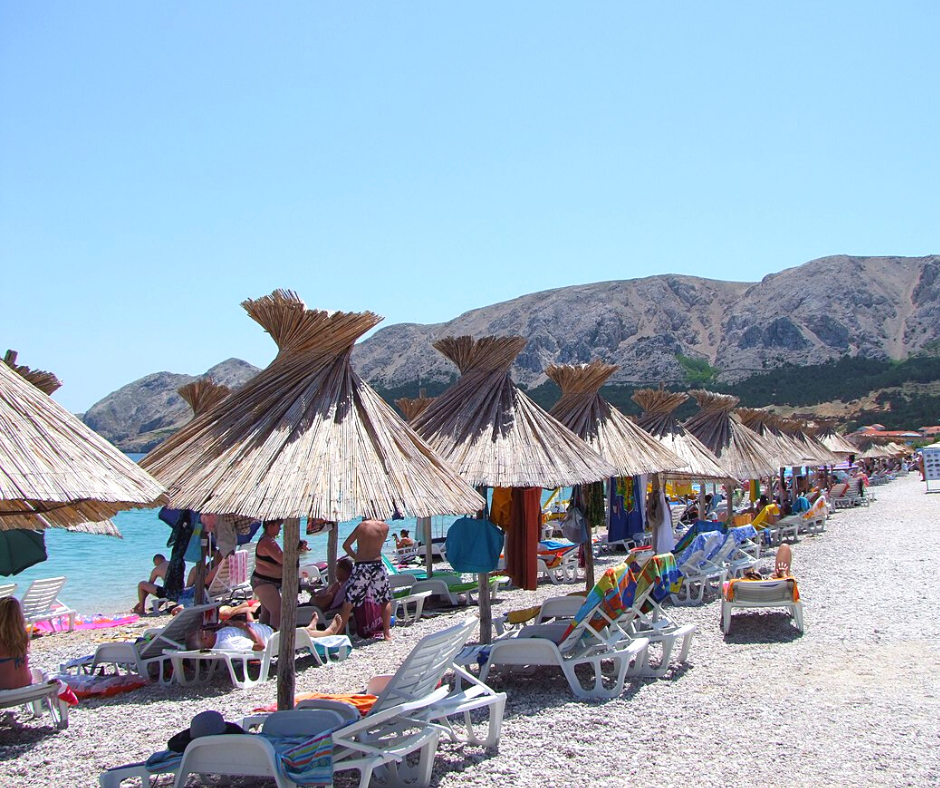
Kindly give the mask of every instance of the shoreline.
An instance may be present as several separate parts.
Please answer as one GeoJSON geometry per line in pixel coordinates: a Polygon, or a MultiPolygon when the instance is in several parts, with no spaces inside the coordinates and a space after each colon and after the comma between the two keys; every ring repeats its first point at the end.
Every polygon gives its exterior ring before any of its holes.
{"type": "MultiPolygon", "coordinates": [[[[934,613],[940,598],[940,537],[928,525],[940,517],[940,496],[926,495],[915,473],[876,490],[879,500],[869,507],[837,512],[821,537],[805,537],[793,547],[793,568],[804,604],[806,632],[800,637],[781,611],[736,611],[729,636],[720,634],[720,603],[710,596],[702,607],[670,608],[680,622],[697,624],[689,663],[661,678],[629,682],[622,697],[602,703],[577,701],[558,671],[541,670],[531,678],[491,675],[490,685],[509,694],[499,753],[441,740],[431,785],[605,786],[642,784],[723,786],[732,783],[792,786],[837,782],[843,785],[928,785],[940,782],[940,701],[936,678],[940,671],[940,622],[934,613]]],[[[201,689],[153,686],[103,700],[85,701],[71,712],[69,729],[57,734],[29,721],[15,735],[9,725],[0,725],[0,784],[90,786],[104,768],[146,758],[187,725],[195,713],[215,707],[232,721],[275,698],[275,681],[242,692],[221,679],[201,689]]],[[[370,675],[393,671],[418,639],[457,620],[460,610],[394,629],[392,643],[358,643],[348,661],[325,667],[298,666],[297,691],[356,692],[370,675]]],[[[30,664],[49,670],[119,630],[54,635],[34,641],[30,664]]],[[[502,592],[494,616],[580,587],[540,585],[537,590],[502,592]]],[[[129,635],[155,622],[149,616],[128,629],[129,635]]],[[[771,567],[773,551],[760,560],[763,572],[771,567]]],[[[344,774],[336,784],[352,784],[344,774]]]]}

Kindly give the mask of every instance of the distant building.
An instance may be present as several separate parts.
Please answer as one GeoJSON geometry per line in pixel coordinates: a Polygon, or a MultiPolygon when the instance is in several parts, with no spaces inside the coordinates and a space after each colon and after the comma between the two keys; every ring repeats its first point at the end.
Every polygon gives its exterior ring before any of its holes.
{"type": "MultiPolygon", "coordinates": [[[[924,438],[926,434],[922,431],[902,430],[885,430],[883,425],[871,425],[858,429],[854,434],[862,436],[866,439],[883,439],[885,442],[892,441],[909,445],[924,438]]],[[[940,430],[940,426],[936,429],[940,430]]]]}

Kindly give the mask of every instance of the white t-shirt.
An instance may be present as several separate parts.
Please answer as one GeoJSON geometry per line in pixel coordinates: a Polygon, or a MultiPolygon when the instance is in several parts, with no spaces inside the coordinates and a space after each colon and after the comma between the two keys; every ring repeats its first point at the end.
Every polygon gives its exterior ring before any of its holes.
{"type": "MultiPolygon", "coordinates": [[[[214,648],[226,650],[249,651],[253,649],[254,643],[244,630],[238,627],[228,626],[216,631],[216,640],[214,648]]],[[[273,634],[273,630],[270,626],[259,623],[252,623],[248,625],[254,633],[266,644],[273,634]]]]}

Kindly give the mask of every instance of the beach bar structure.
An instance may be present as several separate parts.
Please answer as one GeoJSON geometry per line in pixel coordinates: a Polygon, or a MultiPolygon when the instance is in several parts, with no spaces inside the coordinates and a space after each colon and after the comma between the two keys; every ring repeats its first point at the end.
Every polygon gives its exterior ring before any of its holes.
{"type": "Polygon", "coordinates": [[[110,518],[122,510],[155,506],[165,489],[152,477],[105,439],[93,431],[49,396],[59,385],[54,375],[17,366],[15,353],[9,352],[6,357],[10,363],[0,363],[0,530],[26,529],[35,530],[57,527],[84,532],[120,536],[110,518]]]}
{"type": "Polygon", "coordinates": [[[339,522],[361,517],[388,519],[396,513],[417,517],[474,512],[484,504],[482,498],[409,427],[352,369],[351,354],[355,341],[382,319],[373,313],[331,312],[309,309],[293,291],[280,290],[242,304],[248,314],[270,334],[279,349],[272,363],[245,385],[196,418],[149,454],[143,462],[168,488],[171,506],[202,512],[284,520],[284,560],[280,650],[278,664],[278,708],[294,707],[294,631],[298,585],[297,562],[301,518],[339,522]]]}
{"type": "MultiPolygon", "coordinates": [[[[510,375],[510,367],[527,342],[523,337],[482,337],[461,336],[441,338],[433,345],[457,366],[461,376],[414,420],[414,427],[430,446],[451,464],[470,485],[482,491],[488,488],[552,488],[601,481],[617,473],[616,468],[573,432],[541,408],[515,386],[510,375]]],[[[487,577],[481,574],[479,585],[481,641],[488,642],[492,636],[487,577]]],[[[531,548],[532,569],[535,564],[534,544],[531,548]]]]}
{"type": "MultiPolygon", "coordinates": [[[[657,480],[654,486],[658,488],[658,475],[666,472],[682,470],[685,466],[680,458],[604,399],[600,393],[601,387],[619,367],[596,360],[588,364],[574,365],[550,365],[545,372],[560,388],[561,396],[549,413],[570,429],[617,469],[617,476],[624,477],[653,474],[657,480]]],[[[586,550],[585,555],[587,570],[586,585],[589,590],[594,585],[592,551],[586,550]]]]}

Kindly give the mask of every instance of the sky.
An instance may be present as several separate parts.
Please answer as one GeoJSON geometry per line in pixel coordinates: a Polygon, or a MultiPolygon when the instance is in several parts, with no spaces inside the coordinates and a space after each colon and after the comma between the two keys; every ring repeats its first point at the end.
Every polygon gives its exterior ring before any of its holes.
{"type": "Polygon", "coordinates": [[[276,346],[238,305],[280,287],[295,289],[311,308],[376,311],[389,323],[441,323],[473,308],[564,285],[676,273],[747,282],[828,254],[919,255],[939,252],[940,104],[936,43],[940,5],[934,2],[487,3],[137,2],[0,3],[0,256],[4,296],[0,316],[0,350],[18,349],[21,363],[55,372],[64,382],[55,399],[77,413],[131,380],[159,370],[196,374],[233,355],[264,367],[276,346]]]}

